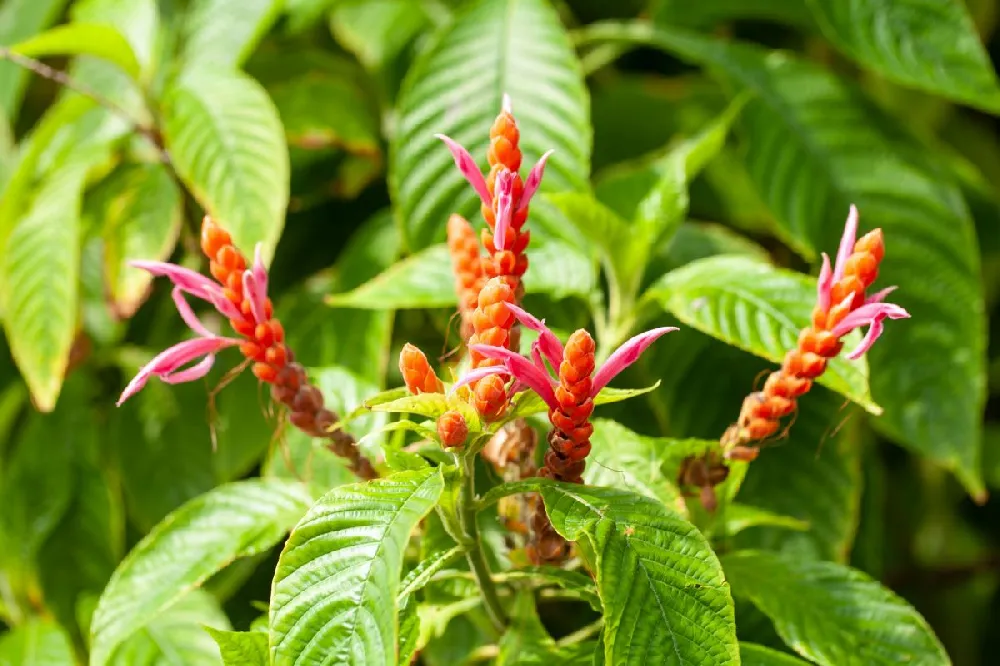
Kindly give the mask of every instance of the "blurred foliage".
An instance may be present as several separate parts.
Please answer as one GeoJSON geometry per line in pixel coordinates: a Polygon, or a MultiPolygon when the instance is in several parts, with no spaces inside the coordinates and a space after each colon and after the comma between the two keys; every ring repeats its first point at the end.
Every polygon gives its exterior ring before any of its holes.
{"type": "Polygon", "coordinates": [[[396,639],[365,628],[361,618],[386,614],[405,652],[419,651],[419,663],[725,663],[764,664],[858,664],[887,644],[921,664],[943,664],[935,634],[955,665],[991,664],[1000,643],[1000,406],[1000,89],[991,59],[1000,56],[996,0],[622,0],[0,0],[0,572],[0,664],[156,664],[349,663],[302,633],[326,634],[300,621],[313,606],[330,618],[350,603],[369,663],[392,663],[396,639]],[[511,94],[527,163],[556,148],[532,211],[526,305],[559,332],[588,327],[606,352],[645,324],[683,326],[622,375],[620,386],[660,386],[632,400],[602,406],[586,480],[568,509],[555,486],[536,485],[558,529],[578,539],[595,580],[574,571],[532,571],[531,585],[516,577],[497,526],[482,528],[495,571],[502,567],[512,625],[502,637],[489,626],[468,573],[445,557],[456,544],[432,507],[449,502],[449,479],[397,451],[406,432],[381,432],[390,416],[370,413],[347,424],[368,455],[408,469],[365,489],[323,494],[352,480],[342,461],[285,422],[249,371],[229,383],[234,351],[202,382],[170,387],[155,381],[120,409],[113,403],[135,369],[185,334],[166,287],[126,263],[130,259],[168,260],[203,270],[197,228],[205,211],[222,221],[245,252],[262,243],[274,301],[292,347],[338,414],[352,413],[366,397],[402,383],[393,361],[406,341],[444,358],[459,345],[444,223],[453,211],[477,221],[478,203],[434,133],[453,135],[481,161],[504,92],[511,94]],[[833,251],[850,203],[859,205],[863,229],[883,227],[888,248],[880,279],[914,317],[888,329],[865,362],[838,360],[781,436],[749,468],[737,499],[715,520],[684,504],[675,482],[680,457],[722,434],[747,394],[792,344],[811,307],[820,253],[833,251]],[[322,549],[297,527],[278,561],[286,531],[345,503],[376,512],[354,527],[381,534],[365,566],[384,574],[384,589],[342,588],[360,542],[322,549]],[[669,560],[687,556],[611,601],[632,559],[669,560]],[[620,628],[643,617],[643,601],[662,593],[668,602],[654,630],[620,628]],[[630,540],[636,525],[649,530],[648,552],[630,540]],[[424,588],[420,567],[436,568],[442,577],[424,588]],[[296,602],[297,580],[321,580],[296,602]],[[296,645],[298,662],[274,657],[296,645]],[[422,524],[418,550],[406,537],[422,524]],[[599,595],[606,623],[594,625],[599,595]],[[331,553],[338,569],[316,564],[331,553]]]}

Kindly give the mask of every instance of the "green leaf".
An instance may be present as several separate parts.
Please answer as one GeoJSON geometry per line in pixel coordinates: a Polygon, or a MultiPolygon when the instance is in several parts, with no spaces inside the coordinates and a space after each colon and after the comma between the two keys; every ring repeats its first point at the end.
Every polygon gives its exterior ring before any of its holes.
{"type": "Polygon", "coordinates": [[[680,665],[694,663],[739,664],[731,596],[716,557],[702,534],[692,525],[650,498],[618,490],[536,481],[553,525],[567,540],[584,540],[595,554],[597,585],[605,609],[604,656],[608,663],[651,663],[680,665]]]}
{"type": "Polygon", "coordinates": [[[478,210],[479,200],[455,167],[451,154],[434,135],[442,132],[463,144],[484,165],[490,127],[500,110],[502,93],[510,93],[520,132],[525,169],[549,149],[556,150],[547,166],[542,191],[583,190],[587,187],[591,140],[588,118],[589,105],[583,75],[568,36],[553,8],[543,0],[480,0],[465,9],[409,71],[399,98],[399,127],[391,143],[389,181],[398,221],[404,228],[406,245],[413,250],[424,248],[443,237],[447,216],[455,211],[469,218],[478,210]]]}
{"type": "Polygon", "coordinates": [[[704,223],[685,223],[679,227],[671,243],[660,250],[650,263],[649,274],[654,275],[661,275],[699,259],[720,255],[739,255],[762,262],[768,261],[769,257],[766,250],[744,236],[737,234],[727,227],[718,224],[704,223]]]}
{"type": "Polygon", "coordinates": [[[0,636],[0,666],[65,666],[76,662],[69,638],[54,620],[34,618],[16,627],[9,632],[0,636]]]}
{"type": "Polygon", "coordinates": [[[269,666],[268,647],[268,638],[266,632],[256,631],[242,632],[221,630],[205,628],[219,646],[224,666],[269,666]]]}
{"type": "Polygon", "coordinates": [[[399,261],[374,278],[353,290],[342,294],[331,294],[325,301],[332,306],[372,309],[396,309],[454,307],[456,303],[455,284],[450,255],[446,245],[435,245],[399,261]]]}
{"type": "Polygon", "coordinates": [[[358,60],[370,70],[378,70],[383,68],[397,57],[429,24],[428,16],[422,4],[411,0],[356,0],[336,2],[329,16],[330,28],[337,41],[357,56],[358,60]]]}
{"type": "MultiPolygon", "coordinates": [[[[816,299],[815,279],[743,257],[720,256],[693,262],[664,276],[645,294],[683,322],[705,333],[773,362],[780,363],[787,351],[796,347],[800,330],[809,326],[816,299]]],[[[866,362],[837,357],[829,362],[827,369],[818,382],[842,394],[877,415],[881,411],[869,395],[866,362]]],[[[845,346],[848,351],[856,344],[858,335],[854,334],[845,346]]]]}
{"type": "Polygon", "coordinates": [[[564,242],[533,232],[530,245],[526,252],[529,261],[530,269],[525,273],[523,282],[526,294],[545,294],[556,300],[576,296],[586,299],[598,288],[598,278],[594,261],[585,252],[564,242]]]}
{"type": "MultiPolygon", "coordinates": [[[[66,4],[67,0],[8,0],[0,6],[0,44],[13,44],[37,34],[58,18],[66,4]]],[[[12,124],[17,118],[18,112],[27,82],[29,73],[26,69],[10,62],[0,61],[0,111],[12,124]]]]}
{"type": "Polygon", "coordinates": [[[805,3],[800,0],[704,0],[694,3],[683,0],[654,0],[653,19],[659,24],[667,26],[708,27],[736,19],[745,19],[778,22],[801,28],[809,28],[812,24],[812,19],[805,3]]]}
{"type": "Polygon", "coordinates": [[[873,3],[856,1],[832,3],[821,0],[807,0],[807,4],[824,35],[841,51],[856,61],[894,81],[993,112],[1000,112],[1000,90],[993,67],[964,4],[958,0],[927,2],[919,0],[898,0],[886,3],[873,3]]]}
{"type": "Polygon", "coordinates": [[[85,55],[97,57],[115,64],[135,80],[140,75],[140,64],[129,43],[116,28],[105,24],[76,22],[70,24],[57,26],[14,45],[11,50],[17,53],[36,58],[58,55],[85,55]]]}
{"type": "MultiPolygon", "coordinates": [[[[185,666],[223,666],[219,648],[206,629],[231,630],[228,619],[212,596],[202,590],[195,589],[189,591],[150,623],[136,633],[117,649],[108,663],[112,666],[134,666],[139,663],[154,666],[181,664],[185,666]]],[[[90,664],[96,664],[94,658],[92,653],[90,664]]]]}
{"type": "Polygon", "coordinates": [[[805,521],[793,517],[782,515],[763,509],[748,505],[733,503],[726,506],[723,518],[725,522],[724,530],[727,535],[735,535],[747,529],[755,527],[771,527],[799,531],[806,531],[810,525],[805,521]]]}
{"type": "MultiPolygon", "coordinates": [[[[236,245],[250,255],[256,243],[263,243],[265,262],[270,258],[282,230],[289,191],[289,160],[282,127],[275,108],[258,83],[238,72],[213,67],[186,71],[164,91],[162,106],[164,139],[177,173],[202,205],[232,233],[236,245]]],[[[220,20],[215,25],[227,25],[228,21],[220,20]]]]}
{"type": "Polygon", "coordinates": [[[115,28],[128,43],[142,70],[142,82],[147,82],[155,73],[155,60],[161,39],[159,35],[162,28],[160,18],[161,13],[156,0],[77,0],[71,7],[71,17],[74,22],[108,25],[115,28]]]}
{"type": "MultiPolygon", "coordinates": [[[[525,391],[515,396],[512,402],[513,407],[504,417],[508,421],[547,412],[548,408],[544,401],[533,391],[525,391]]],[[[611,387],[604,387],[594,399],[594,405],[612,404],[623,401],[649,393],[657,389],[660,383],[658,380],[655,384],[644,388],[622,389],[611,387]]]]}
{"type": "Polygon", "coordinates": [[[400,599],[413,593],[423,588],[435,574],[463,554],[464,550],[461,546],[456,546],[447,550],[437,551],[422,560],[419,565],[410,571],[402,582],[399,594],[400,599]]]}
{"type": "Polygon", "coordinates": [[[405,472],[371,482],[336,488],[314,505],[293,531],[279,559],[272,588],[270,611],[271,664],[339,663],[393,666],[396,662],[397,602],[404,551],[411,532],[420,520],[430,512],[444,488],[440,472],[430,469],[417,472],[405,472]]]}
{"type": "Polygon", "coordinates": [[[196,587],[235,559],[265,551],[276,543],[302,515],[308,506],[309,498],[300,484],[272,479],[243,481],[222,486],[186,504],[166,518],[135,547],[117,569],[101,597],[91,625],[92,647],[91,664],[104,664],[119,645],[174,603],[184,591],[196,587]]]}
{"type": "Polygon", "coordinates": [[[748,599],[772,620],[778,633],[786,643],[804,657],[823,666],[870,666],[906,663],[921,664],[951,664],[943,648],[924,619],[902,599],[863,573],[839,564],[813,561],[763,552],[743,551],[722,556],[723,568],[736,596],[748,599]]]}
{"type": "Polygon", "coordinates": [[[763,646],[741,641],[740,648],[741,662],[742,666],[804,666],[808,663],[791,655],[763,646]]]}
{"type": "Polygon", "coordinates": [[[499,643],[496,666],[535,665],[546,664],[550,666],[560,663],[555,642],[543,626],[536,610],[534,594],[529,590],[519,593],[512,608],[510,625],[499,643]]]}
{"type": "Polygon", "coordinates": [[[52,174],[40,187],[31,206],[13,228],[0,261],[0,286],[4,315],[4,326],[12,354],[31,391],[36,406],[43,411],[52,411],[62,386],[76,327],[80,264],[80,214],[81,196],[87,164],[73,163],[52,174]]]}
{"type": "Polygon", "coordinates": [[[107,282],[115,313],[122,318],[130,318],[142,303],[153,278],[148,272],[129,266],[128,262],[135,259],[165,261],[173,251],[183,220],[182,195],[169,171],[161,164],[150,163],[126,167],[102,185],[110,189],[102,213],[106,241],[105,254],[105,270],[107,282]]]}
{"type": "Polygon", "coordinates": [[[898,326],[887,326],[884,336],[870,353],[872,396],[886,411],[876,423],[898,441],[952,469],[971,493],[982,492],[978,446],[984,393],[984,318],[978,254],[972,223],[958,188],[924,147],[900,129],[897,121],[877,109],[854,88],[820,68],[744,45],[712,41],[683,32],[613,26],[602,29],[605,37],[649,43],[720,70],[757,94],[741,115],[748,141],[747,163],[753,179],[783,226],[804,252],[814,256],[818,250],[833,252],[850,203],[858,204],[862,222],[869,220],[884,229],[888,251],[880,267],[880,284],[900,286],[892,298],[911,313],[912,319],[898,326]]]}
{"type": "Polygon", "coordinates": [[[658,500],[682,515],[686,515],[686,506],[675,483],[675,479],[666,477],[662,470],[664,460],[675,440],[642,436],[609,419],[593,419],[594,430],[591,440],[592,449],[587,462],[584,478],[587,485],[611,487],[627,490],[658,500]]]}
{"type": "Polygon", "coordinates": [[[482,426],[477,412],[468,402],[453,394],[437,393],[423,393],[416,395],[409,395],[391,401],[378,404],[365,403],[365,406],[377,412],[417,414],[435,420],[447,411],[455,410],[460,412],[464,417],[470,433],[478,432],[482,426]]]}
{"type": "Polygon", "coordinates": [[[179,58],[188,67],[225,69],[243,64],[278,17],[283,3],[278,0],[192,0],[183,19],[183,47],[179,58]]]}

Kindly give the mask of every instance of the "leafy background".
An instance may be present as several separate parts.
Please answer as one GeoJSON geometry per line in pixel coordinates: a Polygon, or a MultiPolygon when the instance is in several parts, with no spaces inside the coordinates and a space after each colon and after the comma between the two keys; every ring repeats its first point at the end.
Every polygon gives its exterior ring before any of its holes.
{"type": "MultiPolygon", "coordinates": [[[[683,324],[620,380],[622,386],[661,385],[638,399],[601,408],[601,421],[587,479],[674,505],[677,440],[719,437],[759,375],[792,343],[822,251],[833,252],[849,203],[860,206],[863,228],[882,226],[889,246],[881,278],[914,317],[890,326],[866,363],[838,365],[802,406],[792,429],[753,464],[731,515],[712,539],[733,590],[743,664],[794,664],[786,644],[816,663],[851,663],[836,631],[913,651],[920,663],[942,663],[907,600],[926,618],[956,664],[987,664],[1000,646],[1000,512],[993,495],[1000,487],[1000,368],[995,321],[1000,309],[1000,93],[991,59],[1000,54],[1000,4],[989,0],[699,0],[468,0],[2,0],[0,44],[66,72],[86,96],[0,59],[0,313],[5,351],[0,361],[0,664],[63,664],[90,654],[101,663],[250,663],[238,635],[260,621],[277,565],[277,591],[310,563],[277,558],[286,532],[302,518],[343,502],[375,501],[348,490],[312,505],[323,492],[352,480],[338,460],[277,420],[248,372],[208,401],[231,359],[202,383],[175,387],[152,384],[120,410],[112,405],[129,374],[183,333],[165,288],[124,265],[128,257],[169,258],[198,267],[197,226],[204,209],[224,220],[243,249],[261,241],[272,264],[272,292],[295,351],[342,414],[376,391],[401,384],[393,359],[406,340],[443,357],[455,340],[453,288],[442,243],[448,213],[474,214],[477,205],[433,133],[447,131],[481,159],[502,92],[512,94],[527,163],[555,147],[539,203],[533,205],[527,305],[560,331],[596,326],[603,344],[622,338],[637,319],[683,324]],[[848,615],[790,623],[816,605],[833,608],[847,591],[886,613],[884,626],[868,627],[848,615]],[[149,534],[190,554],[158,562],[136,544],[149,534]],[[97,603],[102,594],[119,601],[157,581],[138,609],[97,603]]],[[[461,605],[464,592],[443,586],[422,592],[420,613],[401,595],[402,627],[419,614],[423,664],[446,664],[530,654],[590,664],[591,654],[557,642],[596,617],[581,598],[518,599],[515,625],[496,642],[461,605]]],[[[604,545],[625,539],[618,508],[595,518],[547,488],[556,526],[571,532],[601,522],[604,545]]],[[[398,545],[430,508],[436,477],[414,472],[385,492],[413,485],[419,506],[389,535],[398,545]]],[[[271,638],[293,641],[296,606],[271,608],[271,638]]],[[[421,557],[452,547],[427,518],[421,557]]],[[[359,437],[385,422],[379,414],[349,424],[359,437]]],[[[586,490],[587,502],[614,506],[613,491],[586,490]]],[[[370,651],[386,650],[394,637],[368,633],[370,651]]],[[[717,585],[718,563],[711,563],[699,584],[717,585]]],[[[403,564],[392,556],[373,564],[399,573],[403,564]]],[[[598,573],[599,595],[613,587],[598,573]]],[[[364,443],[375,454],[384,438],[364,443]]]]}

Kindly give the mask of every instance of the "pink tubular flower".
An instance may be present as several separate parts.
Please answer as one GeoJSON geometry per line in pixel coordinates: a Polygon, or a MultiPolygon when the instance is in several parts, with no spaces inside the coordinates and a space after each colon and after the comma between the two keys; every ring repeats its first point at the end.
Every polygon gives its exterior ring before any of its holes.
{"type": "Polygon", "coordinates": [[[131,261],[130,265],[147,271],[155,276],[166,276],[175,286],[171,294],[181,318],[198,337],[181,342],[160,353],[139,370],[123,391],[116,404],[120,405],[143,388],[152,376],[172,384],[193,381],[204,377],[213,366],[216,353],[226,348],[240,345],[244,340],[220,336],[208,330],[195,314],[183,295],[188,294],[212,304],[217,311],[237,326],[252,331],[256,325],[268,321],[266,309],[268,277],[262,259],[260,246],[257,246],[254,265],[241,273],[239,298],[248,303],[249,314],[245,316],[239,307],[226,296],[226,287],[214,280],[192,270],[171,263],[152,261],[131,261]],[[194,365],[184,368],[188,364],[196,361],[194,365]]]}
{"type": "MultiPolygon", "coordinates": [[[[555,393],[556,379],[545,365],[543,358],[547,359],[553,370],[557,373],[564,359],[564,349],[552,331],[540,320],[518,307],[508,304],[508,308],[524,326],[539,333],[539,337],[532,345],[531,360],[505,348],[487,345],[474,345],[470,348],[486,357],[501,360],[505,371],[514,377],[517,382],[535,391],[551,409],[557,409],[559,405],[555,393]]],[[[593,376],[590,398],[594,398],[613,378],[638,359],[645,350],[657,339],[667,333],[679,330],[675,327],[660,327],[644,332],[629,339],[613,352],[593,376]]]]}
{"type": "Polygon", "coordinates": [[[857,207],[851,205],[834,264],[832,270],[829,257],[824,253],[817,285],[817,303],[814,321],[818,328],[826,328],[838,339],[856,328],[869,327],[861,343],[845,356],[854,361],[869,350],[883,331],[883,320],[909,318],[909,313],[899,305],[882,302],[897,287],[889,287],[866,297],[865,292],[877,279],[879,265],[885,253],[881,229],[877,229],[856,240],[859,217],[857,207]]]}

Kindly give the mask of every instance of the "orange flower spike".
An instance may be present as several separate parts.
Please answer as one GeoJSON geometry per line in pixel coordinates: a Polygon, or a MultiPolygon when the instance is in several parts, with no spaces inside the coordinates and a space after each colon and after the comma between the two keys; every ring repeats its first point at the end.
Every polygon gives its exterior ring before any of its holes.
{"type": "MultiPolygon", "coordinates": [[[[509,334],[515,320],[513,313],[507,308],[507,304],[512,304],[515,298],[514,292],[506,282],[499,278],[491,278],[483,287],[479,294],[477,307],[472,317],[474,333],[470,339],[470,345],[481,344],[508,348],[509,334]]],[[[500,364],[486,358],[472,349],[471,356],[473,368],[500,364]]]]}
{"type": "Polygon", "coordinates": [[[482,261],[475,233],[468,221],[455,213],[449,219],[447,227],[448,244],[452,260],[453,272],[455,276],[455,286],[462,323],[462,336],[466,341],[474,331],[472,324],[472,315],[477,306],[479,293],[484,282],[482,261]]]}
{"type": "Polygon", "coordinates": [[[454,447],[458,447],[465,443],[468,436],[468,427],[464,418],[460,412],[452,410],[444,413],[439,418],[437,422],[437,431],[442,445],[449,448],[454,447]]]}
{"type": "Polygon", "coordinates": [[[399,368],[407,388],[411,394],[430,393],[442,393],[445,388],[428,362],[423,352],[410,343],[406,343],[401,351],[399,359],[399,368]]]}

